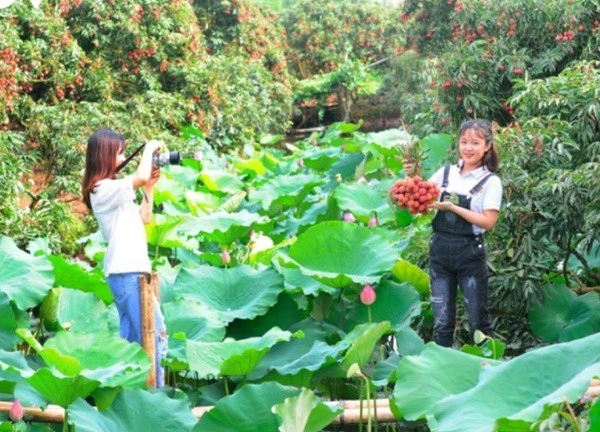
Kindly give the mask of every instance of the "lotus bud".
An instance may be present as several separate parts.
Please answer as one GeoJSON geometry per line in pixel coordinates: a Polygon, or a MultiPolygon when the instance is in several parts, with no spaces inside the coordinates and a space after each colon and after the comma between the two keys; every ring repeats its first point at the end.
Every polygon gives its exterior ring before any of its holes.
{"type": "Polygon", "coordinates": [[[366,178],[363,176],[361,176],[357,181],[357,183],[361,184],[364,183],[368,183],[366,178]]]}
{"type": "Polygon", "coordinates": [[[22,420],[24,415],[23,408],[20,403],[19,398],[15,399],[9,412],[9,416],[11,420],[16,422],[22,420]]]}
{"type": "Polygon", "coordinates": [[[344,215],[344,220],[345,222],[354,223],[356,220],[352,213],[350,212],[346,212],[344,215]]]}
{"type": "Polygon", "coordinates": [[[231,164],[231,163],[227,161],[226,163],[225,161],[225,165],[226,169],[230,169],[232,165],[231,164]]]}
{"type": "Polygon", "coordinates": [[[224,264],[226,265],[230,263],[231,262],[231,258],[229,253],[227,250],[223,250],[221,254],[221,258],[224,264]]]}
{"type": "Polygon", "coordinates": [[[302,158],[301,158],[297,160],[297,163],[298,167],[303,168],[304,168],[304,162],[302,158]]]}
{"type": "Polygon", "coordinates": [[[378,226],[378,221],[377,216],[374,215],[370,217],[368,224],[369,227],[374,227],[378,226]]]}
{"type": "Polygon", "coordinates": [[[195,150],[193,154],[193,158],[198,161],[201,161],[202,157],[202,152],[198,150],[195,150]]]}
{"type": "Polygon", "coordinates": [[[369,306],[374,303],[376,299],[376,295],[375,292],[370,284],[366,284],[363,289],[360,295],[360,299],[363,304],[367,306],[369,306]]]}

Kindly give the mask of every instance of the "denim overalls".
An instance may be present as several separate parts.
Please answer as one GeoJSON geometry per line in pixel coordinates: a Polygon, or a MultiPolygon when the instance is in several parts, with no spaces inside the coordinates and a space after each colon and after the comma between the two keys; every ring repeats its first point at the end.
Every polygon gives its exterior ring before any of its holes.
{"type": "MultiPolygon", "coordinates": [[[[455,325],[457,284],[460,286],[469,318],[471,337],[476,329],[487,335],[493,335],[490,316],[487,306],[488,271],[482,235],[474,235],[472,224],[451,211],[438,211],[432,223],[433,233],[430,243],[430,252],[429,271],[431,287],[431,299],[434,315],[434,341],[441,346],[451,347],[453,343],[455,325]]],[[[483,178],[469,191],[468,195],[447,193],[450,165],[445,165],[440,201],[451,199],[454,204],[470,210],[471,197],[482,188],[493,174],[488,174],[483,178]]]]}

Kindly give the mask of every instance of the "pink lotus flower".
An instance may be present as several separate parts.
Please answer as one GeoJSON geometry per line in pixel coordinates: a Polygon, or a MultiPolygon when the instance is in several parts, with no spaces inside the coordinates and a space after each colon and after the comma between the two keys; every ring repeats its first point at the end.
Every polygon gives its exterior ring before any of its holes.
{"type": "Polygon", "coordinates": [[[230,263],[231,262],[231,258],[229,253],[227,250],[223,250],[221,254],[221,258],[224,264],[226,265],[230,263]]]}
{"type": "Polygon", "coordinates": [[[357,181],[357,183],[361,184],[364,183],[368,183],[366,178],[363,176],[361,176],[357,181]]]}
{"type": "Polygon", "coordinates": [[[300,159],[298,159],[297,162],[298,167],[303,168],[304,166],[304,162],[302,158],[300,159]]]}
{"type": "Polygon", "coordinates": [[[15,399],[9,412],[9,417],[10,417],[12,421],[21,421],[23,418],[24,413],[23,408],[20,403],[19,399],[15,399]]]}
{"type": "Polygon", "coordinates": [[[198,150],[196,151],[194,151],[193,156],[194,159],[198,161],[201,161],[202,157],[202,152],[198,150]]]}
{"type": "Polygon", "coordinates": [[[363,304],[367,306],[369,306],[375,302],[376,298],[376,294],[371,285],[370,284],[366,284],[363,289],[360,295],[360,299],[363,304]]]}
{"type": "Polygon", "coordinates": [[[368,226],[370,227],[374,227],[378,226],[378,220],[376,216],[371,216],[369,220],[368,226]]]}
{"type": "Polygon", "coordinates": [[[345,222],[354,223],[356,220],[352,213],[350,212],[346,212],[344,215],[344,220],[345,222]]]}

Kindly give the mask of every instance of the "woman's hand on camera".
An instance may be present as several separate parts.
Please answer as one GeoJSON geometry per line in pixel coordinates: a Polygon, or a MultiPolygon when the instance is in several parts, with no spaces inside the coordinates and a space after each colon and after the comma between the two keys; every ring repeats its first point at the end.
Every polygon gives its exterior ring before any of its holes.
{"type": "Polygon", "coordinates": [[[160,167],[153,167],[151,175],[149,180],[146,182],[145,187],[147,189],[152,189],[159,179],[160,177],[160,167]]]}
{"type": "Polygon", "coordinates": [[[162,141],[155,140],[151,140],[146,143],[145,150],[151,154],[153,154],[156,152],[161,152],[164,147],[164,142],[162,141]]]}

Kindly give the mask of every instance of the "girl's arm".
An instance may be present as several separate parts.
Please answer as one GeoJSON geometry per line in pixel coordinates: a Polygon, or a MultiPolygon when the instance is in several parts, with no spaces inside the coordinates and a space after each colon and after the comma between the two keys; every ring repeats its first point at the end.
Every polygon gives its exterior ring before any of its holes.
{"type": "Polygon", "coordinates": [[[143,191],[144,197],[140,206],[140,213],[142,220],[144,224],[148,224],[152,221],[153,205],[153,192],[154,186],[158,180],[160,175],[160,168],[153,168],[152,173],[150,178],[143,187],[143,191]]]}
{"type": "Polygon", "coordinates": [[[494,209],[483,210],[483,213],[478,213],[453,204],[447,200],[442,202],[435,202],[429,206],[435,208],[441,211],[452,211],[470,223],[478,226],[488,231],[494,227],[498,219],[499,211],[494,209]]]}
{"type": "Polygon", "coordinates": [[[137,189],[145,185],[151,179],[152,173],[152,162],[153,152],[160,151],[163,145],[161,141],[152,140],[145,144],[147,145],[144,148],[143,154],[137,169],[134,175],[133,184],[134,189],[137,189]]]}

